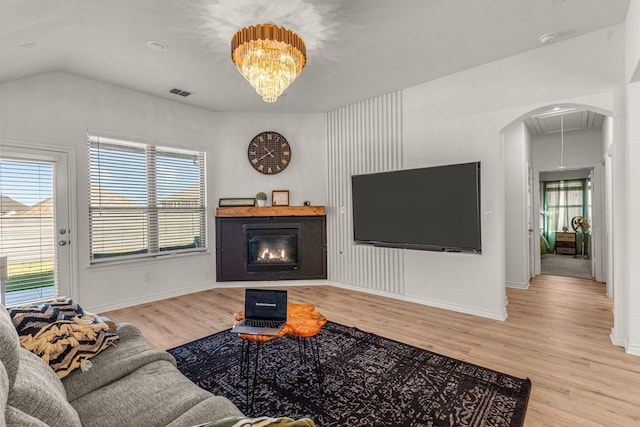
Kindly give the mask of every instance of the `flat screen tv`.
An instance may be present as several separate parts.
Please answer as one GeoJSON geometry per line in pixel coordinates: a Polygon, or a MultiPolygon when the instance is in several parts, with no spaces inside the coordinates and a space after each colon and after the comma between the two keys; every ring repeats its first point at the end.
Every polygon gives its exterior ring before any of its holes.
{"type": "Polygon", "coordinates": [[[354,239],[355,243],[399,248],[440,251],[481,253],[481,235],[480,162],[448,165],[352,176],[352,206],[354,239]]]}

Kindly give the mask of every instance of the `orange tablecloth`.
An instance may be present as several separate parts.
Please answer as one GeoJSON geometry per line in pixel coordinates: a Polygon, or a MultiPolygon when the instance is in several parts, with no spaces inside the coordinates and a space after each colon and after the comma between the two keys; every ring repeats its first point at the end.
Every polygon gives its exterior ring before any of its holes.
{"type": "MultiPolygon", "coordinates": [[[[287,335],[302,337],[311,337],[318,334],[327,321],[325,317],[320,313],[316,311],[314,306],[310,304],[300,304],[288,302],[287,307],[287,319],[285,325],[278,336],[255,335],[247,334],[239,334],[241,339],[259,342],[264,342],[287,335]]],[[[239,321],[244,319],[244,312],[237,312],[234,320],[239,321]]]]}

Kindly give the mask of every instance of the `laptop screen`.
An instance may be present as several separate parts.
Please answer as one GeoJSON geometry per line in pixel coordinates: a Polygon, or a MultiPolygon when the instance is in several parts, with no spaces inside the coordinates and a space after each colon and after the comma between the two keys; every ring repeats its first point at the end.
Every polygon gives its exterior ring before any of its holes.
{"type": "Polygon", "coordinates": [[[287,314],[287,291],[279,290],[251,289],[245,289],[245,318],[262,319],[279,319],[286,320],[287,314]]]}

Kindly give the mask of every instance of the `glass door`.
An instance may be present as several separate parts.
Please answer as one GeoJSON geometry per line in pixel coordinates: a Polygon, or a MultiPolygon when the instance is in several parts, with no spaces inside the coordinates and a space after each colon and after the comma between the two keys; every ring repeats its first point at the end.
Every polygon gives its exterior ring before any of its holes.
{"type": "Polygon", "coordinates": [[[59,295],[70,295],[70,254],[69,247],[71,243],[68,217],[67,156],[63,153],[39,150],[23,149],[2,145],[0,153],[0,261],[6,266],[2,289],[2,300],[5,305],[11,305],[46,300],[59,295]]]}

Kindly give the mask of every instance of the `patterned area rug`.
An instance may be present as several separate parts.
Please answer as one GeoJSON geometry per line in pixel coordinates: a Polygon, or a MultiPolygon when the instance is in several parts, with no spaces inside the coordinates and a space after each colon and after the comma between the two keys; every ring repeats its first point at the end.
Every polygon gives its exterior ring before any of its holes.
{"type": "Polygon", "coordinates": [[[253,408],[248,408],[246,402],[246,380],[241,377],[240,360],[242,341],[228,330],[192,342],[168,351],[177,358],[179,369],[195,383],[217,395],[226,396],[248,415],[288,416],[294,418],[309,417],[321,426],[523,426],[531,385],[530,380],[517,378],[328,321],[317,339],[324,378],[322,393],[310,360],[302,359],[298,339],[284,337],[262,344],[253,408]]]}

